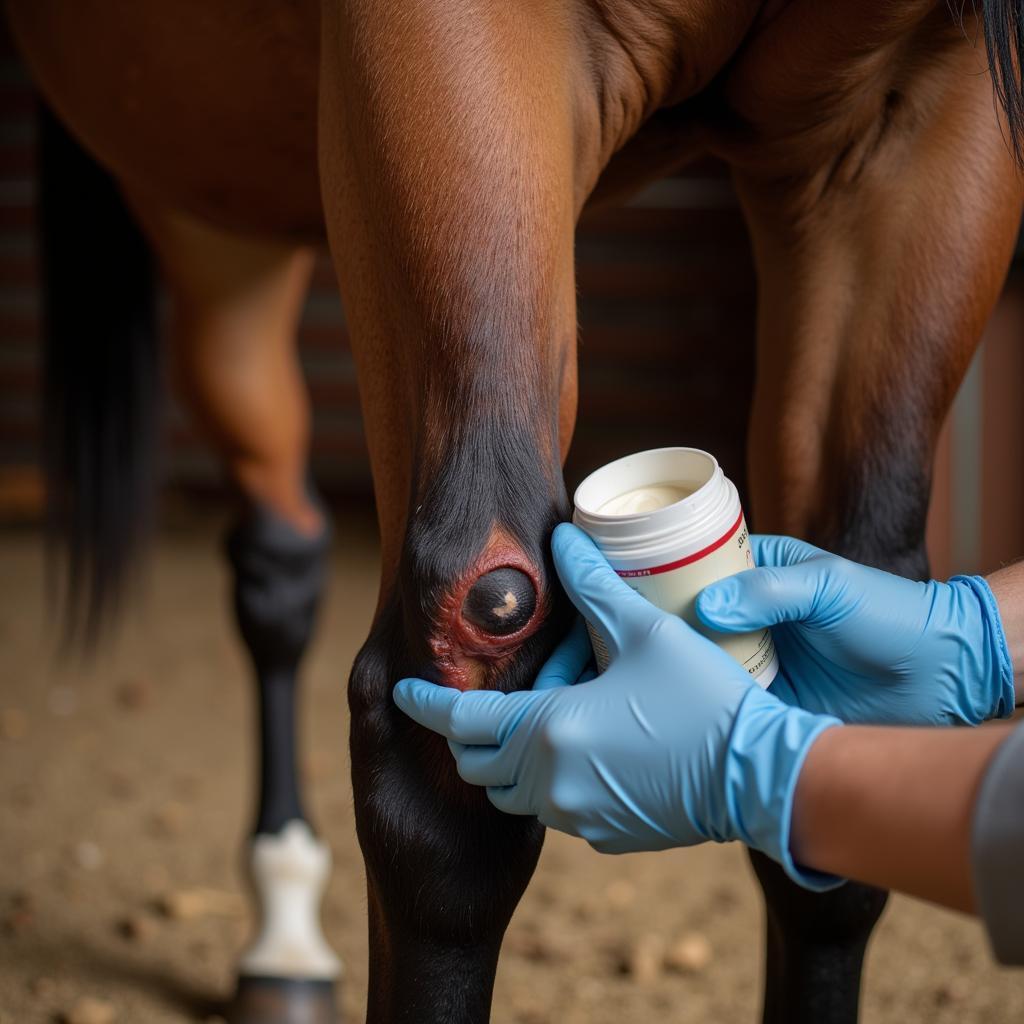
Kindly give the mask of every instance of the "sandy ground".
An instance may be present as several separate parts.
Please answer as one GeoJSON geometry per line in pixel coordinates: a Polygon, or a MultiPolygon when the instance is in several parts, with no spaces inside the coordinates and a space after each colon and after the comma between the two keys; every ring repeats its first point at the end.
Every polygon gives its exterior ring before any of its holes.
{"type": "MultiPolygon", "coordinates": [[[[190,516],[165,530],[156,549],[145,597],[137,601],[115,650],[87,672],[58,667],[45,626],[39,540],[31,530],[0,533],[0,1024],[52,1023],[87,995],[111,1004],[117,1024],[168,1024],[209,1019],[231,987],[233,959],[250,928],[240,856],[251,806],[252,733],[249,683],[226,610],[226,573],[216,551],[220,525],[214,518],[190,516]]],[[[511,924],[497,979],[493,1018],[498,1023],[755,1022],[759,1011],[761,924],[759,900],[742,850],[734,846],[619,858],[602,857],[577,841],[550,834],[536,877],[511,924]],[[685,939],[689,969],[663,970],[661,951],[685,939]]],[[[365,902],[362,865],[354,835],[347,757],[344,685],[353,655],[367,628],[375,594],[376,553],[370,521],[361,514],[340,525],[330,594],[309,666],[303,715],[309,800],[319,826],[333,847],[335,864],[323,916],[326,935],[347,964],[344,1005],[349,1023],[362,1019],[366,972],[365,902]]],[[[907,900],[895,899],[869,952],[863,1019],[866,1024],[1024,1021],[1024,976],[992,966],[977,923],[907,900]]]]}

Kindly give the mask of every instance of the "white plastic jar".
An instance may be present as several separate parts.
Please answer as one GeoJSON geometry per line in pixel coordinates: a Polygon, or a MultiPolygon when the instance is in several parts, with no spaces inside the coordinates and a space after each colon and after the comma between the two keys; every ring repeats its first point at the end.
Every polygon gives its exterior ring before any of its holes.
{"type": "MultiPolygon", "coordinates": [[[[676,447],[645,451],[616,460],[590,474],[577,488],[574,498],[574,522],[592,538],[624,582],[660,608],[677,615],[709,637],[742,664],[761,687],[768,687],[778,671],[778,660],[769,630],[729,635],[708,630],[696,617],[695,600],[701,589],[713,581],[754,566],[748,532],[736,488],[710,454],[699,449],[676,447]]],[[[608,659],[603,643],[590,631],[598,663],[603,669],[608,659]]]]}

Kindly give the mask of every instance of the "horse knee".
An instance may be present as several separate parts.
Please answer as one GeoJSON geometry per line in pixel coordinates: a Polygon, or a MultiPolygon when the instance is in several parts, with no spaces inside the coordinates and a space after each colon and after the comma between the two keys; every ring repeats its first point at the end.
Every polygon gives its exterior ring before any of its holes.
{"type": "Polygon", "coordinates": [[[541,661],[568,623],[564,601],[553,583],[554,575],[546,551],[548,534],[558,518],[554,517],[534,536],[522,541],[500,523],[491,524],[473,547],[416,529],[409,531],[398,575],[398,598],[409,654],[418,675],[462,690],[488,688],[507,690],[528,688],[541,661]]]}

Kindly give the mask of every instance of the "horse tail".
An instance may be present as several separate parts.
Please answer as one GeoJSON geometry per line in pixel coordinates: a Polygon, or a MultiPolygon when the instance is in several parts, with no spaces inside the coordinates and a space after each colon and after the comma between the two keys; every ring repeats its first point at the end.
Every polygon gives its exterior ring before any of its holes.
{"type": "Polygon", "coordinates": [[[49,109],[40,105],[38,147],[39,222],[43,300],[43,457],[47,488],[47,530],[51,591],[62,611],[65,641],[91,647],[113,615],[150,520],[155,490],[154,453],[157,439],[161,390],[160,358],[156,328],[155,278],[151,253],[112,176],[97,164],[49,109]]]}
{"type": "Polygon", "coordinates": [[[1024,4],[1019,0],[982,0],[983,26],[991,74],[996,95],[1005,113],[1010,134],[1009,144],[1019,165],[1024,166],[1024,83],[1021,76],[1024,69],[1024,4]]]}

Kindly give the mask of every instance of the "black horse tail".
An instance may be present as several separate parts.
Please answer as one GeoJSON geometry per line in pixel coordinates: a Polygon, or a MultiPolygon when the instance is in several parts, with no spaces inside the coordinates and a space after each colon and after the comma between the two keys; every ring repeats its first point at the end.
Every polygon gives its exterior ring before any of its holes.
{"type": "Polygon", "coordinates": [[[44,359],[43,448],[47,490],[47,522],[52,583],[62,609],[66,641],[90,647],[112,618],[151,518],[155,484],[154,455],[159,427],[161,377],[156,322],[155,281],[152,256],[113,179],[70,134],[50,110],[40,106],[38,154],[39,222],[42,265],[44,359]]]}
{"type": "Polygon", "coordinates": [[[1019,166],[1024,166],[1024,83],[1021,76],[1024,63],[1024,3],[1020,0],[982,0],[982,12],[985,40],[995,93],[1005,112],[1010,135],[1009,144],[1019,166]]]}

